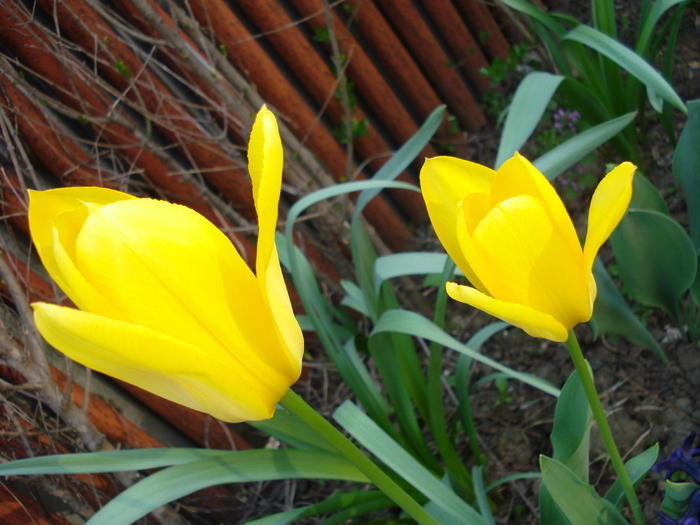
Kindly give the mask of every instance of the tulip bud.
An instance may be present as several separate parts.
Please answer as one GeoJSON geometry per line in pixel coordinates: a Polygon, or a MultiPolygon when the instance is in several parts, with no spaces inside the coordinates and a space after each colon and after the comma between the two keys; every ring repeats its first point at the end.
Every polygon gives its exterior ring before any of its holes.
{"type": "Polygon", "coordinates": [[[30,193],[29,221],[32,236],[46,270],[80,310],[44,303],[33,304],[37,327],[48,342],[66,355],[92,369],[133,384],[175,402],[229,422],[266,419],[273,415],[275,406],[299,375],[304,341],[286,289],[274,242],[282,175],[282,147],[274,115],[263,106],[254,124],[249,147],[250,171],[260,226],[255,275],[227,237],[205,218],[187,207],[162,201],[136,198],[114,190],[92,187],[63,188],[30,193]]]}
{"type": "Polygon", "coordinates": [[[635,167],[627,161],[612,170],[600,183],[592,199],[585,244],[582,248],[570,217],[552,185],[530,162],[517,153],[496,171],[474,163],[450,157],[438,157],[426,160],[421,172],[421,186],[430,218],[439,239],[449,254],[474,287],[447,283],[447,292],[454,299],[471,305],[523,329],[530,335],[565,342],[572,327],[591,318],[596,289],[592,268],[596,254],[622,218],[630,201],[635,167]]]}

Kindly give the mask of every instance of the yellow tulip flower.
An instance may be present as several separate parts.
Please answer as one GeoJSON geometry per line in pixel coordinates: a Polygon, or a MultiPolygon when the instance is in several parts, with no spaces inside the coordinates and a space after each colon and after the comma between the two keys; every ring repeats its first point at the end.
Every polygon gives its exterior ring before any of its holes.
{"type": "Polygon", "coordinates": [[[108,189],[92,187],[64,188],[30,193],[29,221],[32,236],[42,261],[51,276],[80,310],[44,303],[33,303],[35,321],[40,332],[51,345],[85,366],[127,382],[188,407],[229,422],[266,419],[273,416],[275,405],[299,376],[303,351],[303,338],[286,289],[274,241],[282,179],[283,151],[275,117],[263,106],[253,126],[249,148],[249,168],[259,225],[256,274],[248,267],[227,237],[204,217],[186,207],[162,201],[139,198],[108,189]]]}
{"type": "Polygon", "coordinates": [[[474,287],[447,283],[447,292],[454,299],[471,305],[521,328],[530,335],[565,342],[572,327],[591,318],[596,289],[592,268],[596,254],[622,218],[630,202],[635,166],[628,162],[619,165],[602,180],[594,193],[589,211],[587,237],[582,248],[571,219],[552,185],[529,161],[517,153],[496,171],[474,163],[450,157],[438,157],[426,160],[420,175],[422,191],[435,232],[448,253],[474,287]]]}

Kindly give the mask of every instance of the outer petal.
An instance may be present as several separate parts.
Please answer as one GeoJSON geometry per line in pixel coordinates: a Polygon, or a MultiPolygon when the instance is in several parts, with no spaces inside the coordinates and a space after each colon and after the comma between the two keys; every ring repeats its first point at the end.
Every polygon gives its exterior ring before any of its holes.
{"type": "MultiPolygon", "coordinates": [[[[471,234],[466,227],[459,230],[459,239],[463,252],[482,281],[489,295],[502,301],[526,306],[549,315],[568,328],[572,327],[588,315],[589,301],[586,286],[587,282],[582,271],[582,250],[572,254],[566,239],[562,237],[540,200],[529,195],[521,195],[506,200],[496,205],[479,223],[471,234]]],[[[465,200],[464,206],[470,204],[465,200]]]]}
{"type": "MultiPolygon", "coordinates": [[[[44,191],[37,191],[29,190],[29,211],[28,216],[31,235],[40,257],[46,269],[59,286],[76,302],[71,286],[67,281],[56,260],[55,245],[58,239],[55,224],[60,217],[66,214],[71,214],[75,217],[75,212],[84,209],[84,203],[91,203],[97,205],[103,205],[122,200],[131,200],[136,198],[130,195],[110,189],[94,187],[70,187],[44,191]]],[[[71,229],[66,229],[62,241],[69,246],[60,249],[59,252],[65,252],[66,248],[71,252],[68,256],[72,256],[71,247],[79,230],[80,225],[74,223],[71,229]]]]}
{"type": "Polygon", "coordinates": [[[533,337],[540,337],[563,343],[568,337],[568,332],[565,326],[549,315],[526,306],[497,300],[473,288],[448,282],[446,288],[449,295],[455,300],[469,304],[509,323],[522,329],[533,337]]]}
{"type": "Polygon", "coordinates": [[[93,369],[137,386],[190,408],[209,413],[222,420],[232,422],[266,419],[272,416],[276,402],[281,398],[288,386],[278,385],[261,396],[259,391],[247,382],[248,378],[233,361],[225,362],[213,358],[206,350],[150,329],[104,318],[77,310],[44,303],[34,303],[35,321],[39,330],[49,343],[73,359],[93,369]]]}
{"type": "Polygon", "coordinates": [[[275,117],[265,105],[258,114],[252,130],[248,151],[250,173],[253,185],[253,194],[258,217],[259,231],[257,248],[256,271],[263,299],[266,301],[275,321],[278,335],[290,354],[290,365],[297,367],[297,376],[300,372],[304,346],[303,335],[294,314],[282,272],[275,244],[275,233],[277,225],[279,196],[281,191],[283,164],[283,149],[275,117]]]}
{"type": "MultiPolygon", "coordinates": [[[[188,208],[162,201],[139,199],[114,203],[92,210],[79,235],[76,245],[76,266],[85,279],[96,287],[112,308],[119,310],[118,320],[145,327],[206,350],[212,361],[235,364],[260,397],[265,397],[263,391],[288,386],[298,377],[298,366],[293,366],[272,328],[274,321],[261,295],[257,280],[226,236],[202,216],[188,208]]],[[[91,312],[102,316],[102,307],[91,312]]]]}
{"type": "Polygon", "coordinates": [[[447,252],[457,265],[464,273],[472,284],[481,288],[481,282],[471,267],[461,250],[457,236],[458,204],[467,196],[474,193],[490,194],[491,183],[495,174],[493,170],[472,162],[446,156],[427,159],[421,169],[420,178],[421,187],[431,222],[438,238],[447,252]]]}
{"type": "Polygon", "coordinates": [[[587,232],[584,250],[584,267],[590,275],[595,257],[600,247],[612,233],[624,215],[631,200],[633,180],[636,166],[628,162],[624,162],[607,174],[599,184],[594,193],[590,206],[587,232]]]}
{"type": "Polygon", "coordinates": [[[504,163],[498,171],[494,179],[491,193],[493,205],[512,197],[520,195],[529,195],[541,201],[544,208],[550,216],[553,223],[560,232],[561,238],[565,240],[573,254],[581,251],[581,245],[570,217],[561,199],[552,185],[527,159],[516,152],[513,157],[504,163]]]}

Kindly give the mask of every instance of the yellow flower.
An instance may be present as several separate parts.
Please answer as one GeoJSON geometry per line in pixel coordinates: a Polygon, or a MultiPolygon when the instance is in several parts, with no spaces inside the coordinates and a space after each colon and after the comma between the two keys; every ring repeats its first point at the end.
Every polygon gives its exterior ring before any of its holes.
{"type": "Polygon", "coordinates": [[[186,207],[162,201],[136,198],[113,190],[91,187],[64,188],[30,193],[29,219],[32,236],[44,265],[52,277],[80,310],[44,303],[33,304],[36,326],[50,344],[85,366],[130,383],[178,403],[229,422],[264,419],[273,416],[275,405],[299,376],[303,351],[303,338],[286,289],[274,241],[282,176],[283,151],[275,118],[264,106],[254,123],[249,146],[249,166],[259,227],[255,276],[226,236],[205,218],[186,207]]]}
{"type": "Polygon", "coordinates": [[[590,319],[596,291],[592,268],[596,254],[622,218],[630,202],[635,165],[626,162],[613,169],[600,183],[593,196],[589,212],[587,236],[583,250],[571,220],[555,189],[531,163],[517,153],[496,171],[474,163],[450,157],[438,157],[426,160],[421,172],[421,187],[435,232],[446,250],[474,287],[447,283],[447,292],[454,299],[471,305],[521,328],[531,335],[564,342],[571,328],[590,319]]]}

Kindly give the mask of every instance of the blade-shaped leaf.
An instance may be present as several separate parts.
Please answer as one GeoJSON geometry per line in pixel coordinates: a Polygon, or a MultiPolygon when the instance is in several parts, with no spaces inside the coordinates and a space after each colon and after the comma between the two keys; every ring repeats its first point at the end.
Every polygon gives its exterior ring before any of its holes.
{"type": "MultiPolygon", "coordinates": [[[[592,413],[578,372],[574,371],[569,377],[564,386],[556,405],[553,429],[550,437],[553,447],[553,458],[570,468],[576,477],[584,483],[588,483],[589,477],[589,454],[590,432],[592,425],[592,413]]],[[[547,524],[566,523],[566,519],[547,488],[547,484],[543,482],[540,488],[540,493],[539,497],[541,522],[547,524]]]]}
{"type": "Polygon", "coordinates": [[[674,89],[662,75],[642,57],[613,38],[589,26],[581,24],[566,34],[562,39],[575,41],[592,48],[608,58],[627,71],[660,97],[684,113],[687,112],[685,105],[674,89]]]}
{"type": "Polygon", "coordinates": [[[333,479],[349,481],[368,482],[367,478],[342,456],[318,451],[279,450],[249,450],[232,453],[225,457],[212,457],[169,468],[156,473],[131,486],[111,501],[90,519],[90,525],[128,525],[139,519],[158,507],[203,488],[228,483],[301,478],[306,479],[333,479]]]}
{"type": "MultiPolygon", "coordinates": [[[[651,468],[656,462],[658,457],[659,447],[658,442],[654,445],[625,463],[625,467],[634,486],[637,486],[644,479],[651,468]]],[[[605,499],[618,506],[621,503],[624,496],[624,489],[619,479],[617,479],[605,495],[605,499]]]]}
{"type": "Polygon", "coordinates": [[[695,278],[697,266],[697,254],[687,234],[674,220],[665,215],[654,211],[638,210],[630,210],[610,238],[622,279],[630,295],[636,300],[644,304],[663,308],[673,315],[678,323],[678,301],[683,293],[688,290],[695,278]]]}
{"type": "Polygon", "coordinates": [[[593,271],[598,290],[594,305],[593,316],[590,323],[595,339],[601,334],[612,334],[622,336],[654,352],[666,364],[668,359],[657,341],[649,332],[627,304],[599,258],[595,259],[593,271]]]}
{"type": "Polygon", "coordinates": [[[467,345],[462,344],[436,325],[432,321],[417,313],[405,310],[389,310],[384,313],[377,322],[372,333],[389,332],[393,331],[403,333],[430,340],[464,354],[497,370],[504,372],[510,377],[530,385],[548,394],[558,397],[560,390],[550,383],[543,379],[531,374],[519,372],[485,356],[467,345]]]}
{"type": "MultiPolygon", "coordinates": [[[[379,292],[380,287],[383,282],[389,279],[401,276],[416,275],[425,275],[434,274],[438,275],[442,272],[448,257],[445,253],[409,252],[386,255],[378,257],[375,262],[374,270],[375,280],[375,289],[379,292]]],[[[455,275],[462,275],[460,270],[456,268],[455,275]]]]}
{"type": "Polygon", "coordinates": [[[552,97],[565,77],[543,72],[533,72],[525,76],[518,86],[511,102],[505,122],[497,154],[494,168],[498,169],[501,165],[523,146],[539,123],[552,97]]]}
{"type": "Polygon", "coordinates": [[[452,519],[451,524],[480,525],[484,523],[482,517],[471,507],[417,461],[403,448],[382,431],[376,423],[350,401],[346,401],[333,413],[333,418],[351,435],[362,445],[434,503],[450,514],[452,519]]]}
{"type": "Polygon", "coordinates": [[[688,102],[688,117],[675,150],[673,161],[673,171],[683,190],[687,204],[690,229],[690,237],[696,249],[700,251],[700,124],[700,99],[688,102]]]}
{"type": "Polygon", "coordinates": [[[634,121],[637,113],[630,113],[593,127],[565,142],[538,158],[534,164],[550,181],[575,164],[589,153],[612,138],[634,121]]]}
{"type": "Polygon", "coordinates": [[[618,525],[629,525],[620,512],[613,504],[599,496],[595,491],[594,487],[580,481],[574,473],[562,463],[544,456],[540,456],[540,466],[543,480],[549,488],[552,498],[556,501],[563,513],[572,525],[588,525],[595,524],[618,525]]]}

